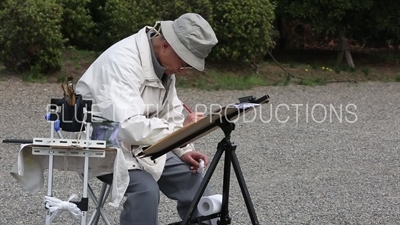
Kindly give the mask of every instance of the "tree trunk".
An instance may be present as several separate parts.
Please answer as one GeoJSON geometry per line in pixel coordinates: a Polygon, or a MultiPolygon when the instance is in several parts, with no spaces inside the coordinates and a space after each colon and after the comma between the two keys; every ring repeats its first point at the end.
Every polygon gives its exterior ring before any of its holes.
{"type": "Polygon", "coordinates": [[[346,36],[345,31],[342,25],[339,25],[337,29],[339,37],[338,49],[338,53],[337,64],[340,65],[343,59],[343,56],[345,56],[348,66],[350,66],[352,68],[356,67],[355,66],[351,55],[349,43],[348,39],[346,36]]]}

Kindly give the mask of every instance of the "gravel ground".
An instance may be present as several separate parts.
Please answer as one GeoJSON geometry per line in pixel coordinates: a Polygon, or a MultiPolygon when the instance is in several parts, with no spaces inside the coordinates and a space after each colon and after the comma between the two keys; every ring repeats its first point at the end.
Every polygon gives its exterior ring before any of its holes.
{"type": "MultiPolygon", "coordinates": [[[[400,83],[369,83],[351,84],[343,83],[317,87],[294,86],[280,87],[262,87],[245,91],[220,91],[212,92],[192,90],[179,90],[182,100],[194,109],[196,105],[199,110],[210,109],[211,104],[225,104],[237,102],[238,97],[253,95],[259,97],[268,93],[271,98],[270,103],[257,110],[242,117],[236,123],[236,128],[232,134],[232,139],[237,145],[237,153],[260,224],[400,224],[400,169],[399,165],[400,155],[400,83]]],[[[35,137],[48,137],[48,124],[42,121],[46,105],[51,97],[60,97],[61,91],[59,84],[44,84],[24,83],[14,78],[8,78],[0,84],[0,140],[7,138],[29,139],[35,137]]],[[[44,224],[44,212],[43,201],[46,190],[46,185],[37,196],[29,194],[13,179],[9,173],[17,158],[18,145],[0,144],[0,188],[0,225],[23,224],[29,225],[44,224]]],[[[55,171],[54,195],[65,200],[73,193],[80,194],[80,181],[75,172],[55,171]]],[[[230,213],[233,225],[251,224],[235,176],[231,176],[230,213]]],[[[197,149],[205,152],[211,157],[215,153],[217,143],[223,138],[223,133],[218,130],[196,141],[197,149]]],[[[174,203],[162,196],[159,219],[161,225],[178,221],[174,203]]],[[[213,175],[210,185],[215,193],[222,193],[222,161],[213,175]]],[[[106,205],[106,209],[113,224],[118,224],[119,210],[106,205]]],[[[68,213],[64,212],[53,224],[79,224],[70,219],[68,213]]],[[[94,179],[90,182],[96,190],[100,188],[100,183],[94,179]]]]}

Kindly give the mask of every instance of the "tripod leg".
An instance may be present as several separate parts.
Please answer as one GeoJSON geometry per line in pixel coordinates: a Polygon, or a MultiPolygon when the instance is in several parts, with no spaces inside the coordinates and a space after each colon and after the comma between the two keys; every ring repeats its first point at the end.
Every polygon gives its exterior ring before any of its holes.
{"type": "Polygon", "coordinates": [[[197,206],[205,190],[218,163],[222,155],[223,151],[223,150],[218,149],[214,157],[209,166],[205,175],[193,200],[181,224],[183,225],[187,225],[189,224],[189,220],[192,218],[194,210],[197,206]]]}
{"type": "Polygon", "coordinates": [[[233,146],[230,142],[225,144],[226,151],[224,163],[223,187],[222,195],[221,214],[221,219],[219,225],[227,225],[231,223],[231,219],[229,216],[229,208],[228,210],[229,202],[229,197],[230,181],[231,165],[231,161],[232,159],[231,154],[227,154],[227,152],[233,152],[236,147],[234,144],[233,146]]]}
{"type": "Polygon", "coordinates": [[[241,190],[246,206],[253,225],[259,225],[259,222],[257,218],[253,204],[251,200],[250,195],[247,188],[242,171],[240,167],[238,159],[236,153],[232,150],[231,153],[232,164],[241,190]]]}

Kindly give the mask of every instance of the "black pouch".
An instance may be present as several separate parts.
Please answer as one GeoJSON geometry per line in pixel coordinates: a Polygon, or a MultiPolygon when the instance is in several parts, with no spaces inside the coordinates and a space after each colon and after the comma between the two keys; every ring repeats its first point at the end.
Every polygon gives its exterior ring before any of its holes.
{"type": "MultiPolygon", "coordinates": [[[[65,99],[52,99],[50,103],[61,107],[61,112],[58,113],[58,118],[60,121],[60,126],[63,131],[70,132],[75,132],[84,131],[86,126],[82,126],[82,125],[84,118],[83,108],[86,107],[89,112],[91,109],[91,104],[88,104],[89,102],[83,100],[81,95],[76,95],[75,98],[75,104],[73,105],[69,105],[68,101],[65,99]]],[[[87,119],[90,121],[91,119],[92,118],[87,119]]]]}

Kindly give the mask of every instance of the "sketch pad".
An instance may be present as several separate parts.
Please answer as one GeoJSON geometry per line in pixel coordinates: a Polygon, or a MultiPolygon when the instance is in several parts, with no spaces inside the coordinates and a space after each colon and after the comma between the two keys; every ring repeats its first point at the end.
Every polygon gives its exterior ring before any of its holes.
{"type": "Polygon", "coordinates": [[[260,104],[268,102],[269,96],[267,95],[251,103],[247,102],[229,105],[214,111],[204,118],[194,123],[185,126],[168,135],[154,144],[149,147],[142,152],[137,155],[140,157],[146,157],[151,156],[152,159],[158,158],[160,156],[176,148],[183,147],[192,142],[204,136],[217,129],[221,123],[225,120],[229,122],[234,122],[237,117],[241,116],[250,111],[258,107],[260,104]]]}

